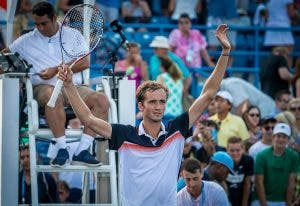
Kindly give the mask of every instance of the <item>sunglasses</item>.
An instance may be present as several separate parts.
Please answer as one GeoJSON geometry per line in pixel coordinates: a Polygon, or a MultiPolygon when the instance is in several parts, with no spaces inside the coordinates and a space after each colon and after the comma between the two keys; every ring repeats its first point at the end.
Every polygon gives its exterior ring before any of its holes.
{"type": "Polygon", "coordinates": [[[272,129],[273,131],[274,127],[275,126],[265,126],[264,128],[265,130],[269,130],[272,129]]]}
{"type": "Polygon", "coordinates": [[[300,107],[291,107],[290,110],[291,111],[295,112],[296,110],[299,111],[300,111],[300,107]]]}
{"type": "Polygon", "coordinates": [[[256,113],[249,113],[249,116],[254,117],[260,117],[260,114],[256,113]]]}

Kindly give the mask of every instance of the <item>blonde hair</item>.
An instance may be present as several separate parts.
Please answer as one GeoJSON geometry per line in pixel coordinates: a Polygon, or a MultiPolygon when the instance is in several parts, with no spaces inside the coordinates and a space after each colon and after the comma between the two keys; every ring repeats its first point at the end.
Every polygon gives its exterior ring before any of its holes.
{"type": "Polygon", "coordinates": [[[288,109],[290,110],[292,106],[292,105],[296,104],[300,106],[300,98],[294,98],[290,100],[288,104],[288,109]]]}
{"type": "Polygon", "coordinates": [[[294,124],[295,124],[296,120],[296,119],[294,115],[294,114],[289,111],[285,111],[280,113],[275,117],[279,123],[285,123],[291,126],[292,128],[294,124]]]}

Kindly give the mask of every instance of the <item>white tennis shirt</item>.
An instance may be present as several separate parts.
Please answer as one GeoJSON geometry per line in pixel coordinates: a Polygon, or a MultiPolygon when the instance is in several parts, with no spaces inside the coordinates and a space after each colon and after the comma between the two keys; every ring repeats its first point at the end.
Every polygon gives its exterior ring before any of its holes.
{"type": "MultiPolygon", "coordinates": [[[[56,34],[51,37],[44,36],[35,28],[34,30],[25,34],[21,36],[12,43],[9,47],[10,51],[14,53],[18,52],[22,58],[26,60],[28,63],[33,65],[29,72],[40,72],[45,69],[51,67],[58,66],[62,61],[60,44],[59,39],[59,29],[56,34]]],[[[84,50],[86,44],[82,37],[82,44],[78,44],[74,45],[73,41],[74,35],[80,33],[70,29],[64,29],[64,35],[70,38],[64,38],[65,44],[72,46],[77,50],[82,49],[84,50]]],[[[38,75],[32,75],[31,80],[33,85],[44,84],[55,85],[57,79],[56,75],[52,78],[48,80],[41,79],[38,75]]],[[[73,74],[73,80],[74,84],[82,84],[82,77],[80,72],[73,74]]],[[[67,63],[75,59],[64,54],[64,62],[67,63]]]]}

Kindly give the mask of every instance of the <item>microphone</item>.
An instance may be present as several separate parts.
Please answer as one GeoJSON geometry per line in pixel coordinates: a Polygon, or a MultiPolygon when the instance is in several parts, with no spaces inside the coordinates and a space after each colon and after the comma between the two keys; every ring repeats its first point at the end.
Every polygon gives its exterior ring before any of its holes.
{"type": "Polygon", "coordinates": [[[130,48],[129,43],[125,35],[122,30],[122,28],[123,28],[121,23],[117,20],[115,20],[111,22],[110,25],[111,28],[114,33],[118,33],[120,36],[122,40],[122,42],[125,46],[128,51],[130,48]]]}

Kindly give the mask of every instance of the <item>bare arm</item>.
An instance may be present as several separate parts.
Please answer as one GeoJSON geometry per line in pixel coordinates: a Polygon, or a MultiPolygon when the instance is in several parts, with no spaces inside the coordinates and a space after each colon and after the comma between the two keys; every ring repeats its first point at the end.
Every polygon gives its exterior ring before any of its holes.
{"type": "Polygon", "coordinates": [[[173,11],[174,12],[176,4],[176,0],[170,0],[169,2],[168,9],[169,15],[172,15],[173,11]]]}
{"type": "Polygon", "coordinates": [[[203,112],[214,97],[219,88],[221,82],[225,73],[225,70],[228,63],[230,48],[231,50],[231,46],[228,40],[226,33],[228,29],[227,25],[223,24],[222,24],[220,25],[219,25],[216,31],[216,36],[218,39],[222,47],[222,54],[219,58],[215,68],[210,76],[206,81],[203,88],[201,95],[197,98],[190,108],[189,111],[189,128],[193,127],[192,126],[199,117],[203,112]]]}
{"type": "Polygon", "coordinates": [[[251,186],[251,180],[252,176],[246,176],[244,183],[243,190],[242,205],[243,206],[248,206],[249,196],[250,198],[251,186]]]}
{"type": "MultiPolygon", "coordinates": [[[[75,64],[72,68],[73,73],[81,72],[82,71],[88,68],[90,64],[90,58],[91,57],[87,56],[80,61],[75,64]]],[[[49,79],[50,79],[58,73],[58,67],[61,65],[56,65],[58,66],[47,68],[46,68],[40,72],[40,77],[46,80],[49,79]]],[[[8,48],[4,48],[1,52],[5,53],[9,53],[11,52],[9,48],[7,47],[8,48]]],[[[69,65],[71,65],[72,62],[70,62],[66,64],[69,65]]]]}
{"type": "Polygon", "coordinates": [[[0,51],[3,53],[11,53],[10,49],[7,47],[2,50],[0,51]]]}
{"type": "MultiPolygon", "coordinates": [[[[44,70],[40,71],[40,75],[39,75],[41,78],[46,80],[49,79],[53,78],[58,72],[58,67],[61,65],[58,65],[54,67],[45,68],[44,70]]],[[[75,64],[72,68],[73,73],[81,72],[82,71],[89,67],[89,57],[85,57],[85,58],[75,64]]],[[[73,62],[74,61],[67,63],[67,65],[71,65],[73,62]]]]}
{"type": "Polygon", "coordinates": [[[139,4],[142,10],[145,17],[151,17],[152,14],[148,4],[146,1],[139,1],[139,4]]]}
{"type": "Polygon", "coordinates": [[[296,174],[292,173],[289,175],[288,184],[286,195],[286,205],[288,206],[292,205],[293,199],[295,193],[296,179],[296,174]]]}
{"type": "Polygon", "coordinates": [[[91,112],[90,110],[81,98],[78,93],[77,90],[72,81],[72,76],[73,72],[69,69],[67,65],[64,65],[62,70],[61,68],[58,74],[59,74],[59,78],[64,81],[64,89],[68,97],[68,99],[77,117],[79,118],[83,125],[91,129],[100,135],[107,139],[110,139],[111,137],[112,132],[112,128],[110,124],[103,120],[94,116],[91,112]]]}
{"type": "Polygon", "coordinates": [[[255,185],[257,192],[258,197],[260,205],[263,206],[267,206],[265,191],[264,184],[263,185],[264,180],[264,176],[262,175],[256,175],[255,178],[255,185]]]}
{"type": "Polygon", "coordinates": [[[196,13],[199,14],[201,13],[203,9],[202,6],[202,0],[198,0],[196,7],[196,13]]]}
{"type": "Polygon", "coordinates": [[[296,97],[300,97],[300,78],[298,78],[295,83],[296,93],[296,97]]]}
{"type": "Polygon", "coordinates": [[[188,94],[188,91],[190,86],[192,82],[192,78],[190,77],[188,77],[184,79],[183,86],[183,92],[187,94],[188,94]]]}
{"type": "Polygon", "coordinates": [[[287,10],[289,18],[293,21],[297,19],[297,12],[293,3],[289,3],[287,6],[287,10]]]}
{"type": "Polygon", "coordinates": [[[144,61],[142,61],[141,64],[141,70],[142,80],[145,81],[149,80],[148,67],[146,62],[144,61]]]}
{"type": "Polygon", "coordinates": [[[291,81],[293,77],[293,75],[289,72],[288,68],[284,67],[280,67],[278,71],[279,73],[280,78],[287,81],[291,81]]]}

